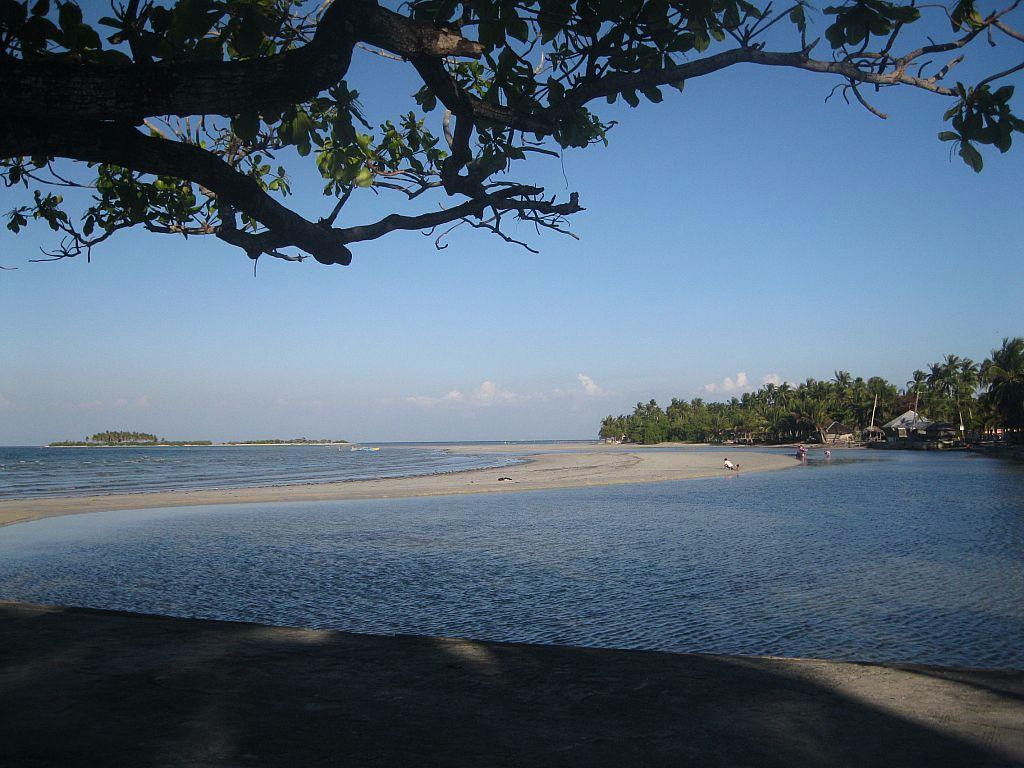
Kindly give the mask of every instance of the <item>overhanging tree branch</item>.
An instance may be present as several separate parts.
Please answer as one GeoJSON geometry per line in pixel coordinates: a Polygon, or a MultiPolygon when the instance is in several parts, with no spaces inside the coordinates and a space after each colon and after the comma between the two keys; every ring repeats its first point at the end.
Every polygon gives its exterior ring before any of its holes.
{"type": "Polygon", "coordinates": [[[277,245],[290,244],[299,247],[324,264],[349,264],[352,256],[335,230],[309,221],[283,205],[264,191],[255,180],[239,172],[217,156],[193,145],[143,135],[131,127],[82,121],[50,122],[24,120],[16,122],[0,121],[0,156],[37,155],[61,157],[93,163],[108,163],[139,172],[192,181],[208,189],[233,208],[243,212],[273,231],[277,245]]]}
{"type": "Polygon", "coordinates": [[[975,39],[998,29],[1010,41],[1024,41],[1007,17],[1023,0],[982,17],[971,0],[960,0],[946,14],[958,36],[897,52],[922,7],[885,0],[848,0],[824,11],[834,21],[824,32],[833,58],[810,56],[821,38],[809,43],[804,2],[779,13],[752,5],[669,0],[665,3],[500,0],[415,1],[401,13],[380,7],[377,0],[333,0],[317,18],[295,0],[173,0],[114,3],[112,50],[83,19],[76,0],[50,4],[12,0],[0,22],[0,176],[7,185],[29,188],[36,200],[9,213],[7,227],[16,233],[33,218],[74,239],[63,253],[71,255],[129,225],[160,233],[211,234],[257,258],[261,254],[301,261],[280,249],[294,247],[326,264],[348,264],[348,245],[402,230],[422,230],[459,222],[492,231],[507,242],[522,242],[500,230],[506,220],[516,220],[564,232],[565,217],[582,210],[575,193],[560,204],[532,185],[500,178],[515,161],[603,141],[612,123],[600,120],[594,102],[662,100],[661,90],[741,64],[797,69],[834,78],[870,112],[885,115],[865,99],[858,86],[918,88],[948,99],[951,130],[940,133],[976,172],[983,166],[976,144],[1009,150],[1012,133],[1024,130],[1008,104],[1014,88],[989,85],[1021,71],[1024,64],[1002,67],[971,85],[944,81],[975,39]],[[412,65],[424,86],[414,97],[421,109],[373,127],[363,117],[357,92],[345,81],[355,46],[365,44],[412,65]],[[426,214],[389,213],[370,225],[345,222],[341,207],[358,189],[402,193],[406,203],[435,190],[453,198],[426,214]],[[329,202],[318,222],[308,219],[278,201],[292,189],[282,150],[313,157],[329,202]],[[38,189],[51,185],[89,187],[93,197],[77,228],[61,208],[62,197],[38,189]],[[797,50],[765,50],[764,31],[776,33],[787,18],[799,30],[797,50]],[[52,159],[89,162],[94,178],[78,182],[53,170],[52,159]],[[436,136],[426,124],[438,102],[445,108],[436,136]],[[739,46],[699,56],[714,44],[739,46]]]}
{"type": "Polygon", "coordinates": [[[136,120],[155,115],[231,115],[301,103],[344,79],[356,41],[368,42],[404,57],[480,56],[483,46],[460,35],[456,30],[406,18],[379,6],[371,0],[337,0],[327,8],[309,43],[270,57],[231,61],[175,61],[145,62],[121,65],[89,64],[64,59],[0,60],[0,113],[111,120],[136,120]],[[63,99],[52,99],[55,82],[61,84],[63,99]]]}

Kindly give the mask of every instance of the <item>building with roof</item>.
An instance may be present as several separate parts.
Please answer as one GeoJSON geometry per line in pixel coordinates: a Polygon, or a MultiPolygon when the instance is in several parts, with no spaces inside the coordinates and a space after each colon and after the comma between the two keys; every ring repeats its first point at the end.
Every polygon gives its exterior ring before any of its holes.
{"type": "Polygon", "coordinates": [[[927,439],[927,429],[933,422],[912,409],[908,410],[882,426],[888,441],[927,439]]]}
{"type": "Polygon", "coordinates": [[[826,438],[829,443],[852,442],[855,440],[855,430],[837,421],[833,421],[825,428],[824,433],[826,438]]]}

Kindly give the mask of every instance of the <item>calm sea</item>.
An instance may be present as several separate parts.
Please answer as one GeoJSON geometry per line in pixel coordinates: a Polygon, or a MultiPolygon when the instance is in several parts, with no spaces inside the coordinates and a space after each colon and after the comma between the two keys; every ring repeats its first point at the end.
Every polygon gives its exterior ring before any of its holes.
{"type": "Polygon", "coordinates": [[[422,499],[204,507],[92,514],[36,521],[0,529],[0,598],[379,633],[407,633],[592,646],[913,662],[990,667],[1024,667],[1024,468],[965,454],[858,452],[780,472],[647,485],[422,499]]]}
{"type": "Polygon", "coordinates": [[[0,447],[0,499],[120,493],[125,492],[247,487],[299,483],[312,483],[431,474],[506,465],[516,460],[504,455],[454,455],[442,448],[387,443],[378,450],[351,450],[351,446],[262,446],[99,448],[0,447]]]}

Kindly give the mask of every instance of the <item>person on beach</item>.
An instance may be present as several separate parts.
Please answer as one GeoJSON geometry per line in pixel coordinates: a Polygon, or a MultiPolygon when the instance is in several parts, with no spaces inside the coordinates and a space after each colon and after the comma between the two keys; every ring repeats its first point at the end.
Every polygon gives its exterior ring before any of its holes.
{"type": "Polygon", "coordinates": [[[734,470],[734,471],[739,469],[739,465],[732,462],[726,457],[724,459],[724,468],[728,470],[734,470]]]}

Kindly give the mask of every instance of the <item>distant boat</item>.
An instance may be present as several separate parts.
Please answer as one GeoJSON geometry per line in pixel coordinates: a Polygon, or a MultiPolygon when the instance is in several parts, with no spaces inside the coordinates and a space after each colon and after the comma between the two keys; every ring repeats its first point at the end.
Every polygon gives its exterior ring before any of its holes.
{"type": "Polygon", "coordinates": [[[358,447],[354,446],[350,448],[350,451],[358,451],[373,452],[377,452],[381,450],[380,447],[358,447]]]}

